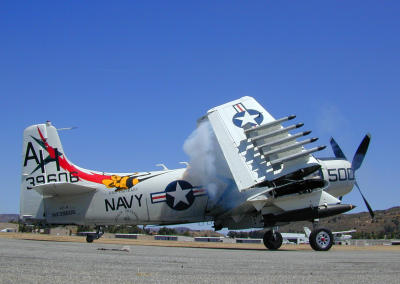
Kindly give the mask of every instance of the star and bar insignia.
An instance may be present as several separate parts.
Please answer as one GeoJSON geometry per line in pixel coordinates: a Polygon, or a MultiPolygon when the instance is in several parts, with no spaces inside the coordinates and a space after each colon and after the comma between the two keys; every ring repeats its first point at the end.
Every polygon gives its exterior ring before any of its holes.
{"type": "Polygon", "coordinates": [[[259,111],[252,109],[248,109],[241,103],[240,103],[233,105],[233,107],[237,113],[234,115],[232,120],[234,124],[238,127],[243,128],[247,127],[245,128],[256,126],[261,124],[263,120],[263,115],[259,111]]]}
{"type": "Polygon", "coordinates": [[[178,180],[172,182],[168,185],[164,191],[160,192],[151,193],[151,200],[152,204],[163,202],[166,202],[169,207],[174,210],[184,210],[189,208],[194,202],[196,197],[207,195],[206,189],[199,187],[193,187],[189,182],[182,180],[178,180]]]}

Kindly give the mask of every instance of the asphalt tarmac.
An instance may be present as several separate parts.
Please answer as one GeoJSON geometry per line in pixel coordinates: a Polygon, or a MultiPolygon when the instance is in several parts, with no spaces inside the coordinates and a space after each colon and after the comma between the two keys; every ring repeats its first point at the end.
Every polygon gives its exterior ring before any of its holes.
{"type": "Polygon", "coordinates": [[[169,247],[160,247],[132,245],[127,248],[121,245],[95,243],[58,242],[23,240],[0,238],[0,283],[156,283],[297,283],[400,283],[400,254],[398,250],[375,251],[361,250],[317,252],[311,250],[283,250],[279,251],[232,249],[169,247]]]}

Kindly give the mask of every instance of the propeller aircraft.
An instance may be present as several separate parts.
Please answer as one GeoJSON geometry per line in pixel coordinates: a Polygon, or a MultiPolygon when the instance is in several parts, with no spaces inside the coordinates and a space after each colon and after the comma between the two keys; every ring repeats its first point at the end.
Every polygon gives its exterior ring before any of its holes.
{"type": "Polygon", "coordinates": [[[334,239],[330,229],[318,227],[318,219],[349,211],[356,206],[342,203],[342,197],[350,192],[355,184],[373,218],[374,214],[354,177],[363,162],[370,140],[369,133],[364,137],[350,164],[336,142],[332,137],[331,144],[335,157],[326,159],[316,158],[313,154],[326,148],[322,145],[306,150],[305,145],[317,142],[317,138],[298,140],[312,131],[293,133],[304,124],[284,125],[296,117],[292,115],[275,120],[253,97],[245,97],[213,108],[198,120],[198,127],[192,139],[201,138],[194,147],[198,154],[192,156],[187,167],[170,170],[164,166],[163,170],[148,172],[112,173],[84,169],[67,160],[57,130],[50,122],[29,126],[24,130],[23,139],[22,170],[20,206],[20,214],[22,222],[37,222],[43,224],[72,224],[97,226],[96,234],[87,234],[87,241],[92,242],[102,236],[104,226],[121,224],[142,225],[166,225],[213,221],[215,231],[224,228],[232,229],[262,228],[265,232],[263,240],[268,249],[279,249],[282,244],[282,235],[278,232],[279,226],[292,222],[308,220],[314,224],[309,237],[311,247],[319,252],[331,249],[334,239]]]}

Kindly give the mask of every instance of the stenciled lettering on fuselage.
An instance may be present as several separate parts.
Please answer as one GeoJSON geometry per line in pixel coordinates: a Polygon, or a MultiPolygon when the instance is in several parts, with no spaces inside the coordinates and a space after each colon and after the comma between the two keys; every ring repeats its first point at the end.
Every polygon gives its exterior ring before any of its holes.
{"type": "Polygon", "coordinates": [[[197,197],[208,195],[206,189],[199,187],[193,187],[189,182],[182,180],[178,180],[172,182],[168,185],[164,191],[160,192],[151,193],[151,200],[152,204],[166,202],[169,207],[174,210],[184,210],[189,208],[194,202],[197,197]]]}
{"type": "Polygon", "coordinates": [[[105,199],[105,206],[106,212],[113,211],[117,211],[120,209],[131,209],[134,203],[137,203],[137,206],[140,207],[142,206],[142,200],[143,194],[134,194],[136,195],[124,196],[123,196],[116,198],[105,199]]]}
{"type": "Polygon", "coordinates": [[[76,210],[72,209],[70,210],[59,211],[57,212],[51,213],[51,216],[54,217],[63,217],[72,215],[76,215],[76,210]]]}
{"type": "Polygon", "coordinates": [[[234,125],[238,127],[243,128],[247,125],[247,127],[253,127],[261,124],[264,118],[263,117],[262,113],[256,110],[252,109],[248,109],[241,103],[240,103],[233,105],[233,107],[237,113],[233,116],[232,120],[234,125]]]}

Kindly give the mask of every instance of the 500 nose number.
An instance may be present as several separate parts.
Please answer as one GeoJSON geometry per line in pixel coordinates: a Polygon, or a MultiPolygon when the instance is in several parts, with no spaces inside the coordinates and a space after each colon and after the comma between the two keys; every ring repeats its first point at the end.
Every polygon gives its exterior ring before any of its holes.
{"type": "Polygon", "coordinates": [[[338,168],[336,169],[328,169],[329,181],[333,182],[338,181],[355,180],[354,171],[352,168],[338,168]]]}

